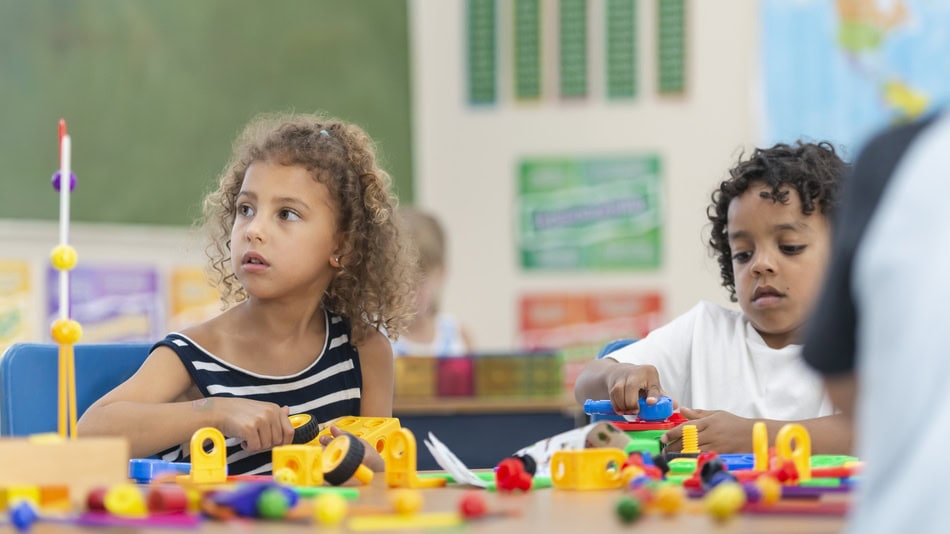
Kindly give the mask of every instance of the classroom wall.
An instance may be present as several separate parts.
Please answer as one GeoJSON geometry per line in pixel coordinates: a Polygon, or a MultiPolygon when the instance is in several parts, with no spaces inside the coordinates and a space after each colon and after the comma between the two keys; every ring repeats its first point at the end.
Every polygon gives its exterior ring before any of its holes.
{"type": "MultiPolygon", "coordinates": [[[[755,0],[721,2],[689,1],[687,26],[687,90],[684,96],[659,96],[656,91],[655,1],[638,0],[639,93],[629,102],[605,101],[597,57],[603,57],[603,0],[588,1],[591,96],[575,101],[562,101],[554,95],[556,73],[542,61],[544,97],[540,103],[519,103],[513,98],[510,1],[499,1],[498,103],[475,108],[466,103],[465,1],[410,0],[410,33],[414,119],[413,138],[416,203],[432,210],[444,221],[450,240],[450,282],[444,307],[466,321],[480,349],[508,348],[517,338],[519,295],[531,291],[609,291],[619,289],[659,290],[665,298],[666,319],[684,312],[701,299],[729,303],[719,281],[718,266],[705,247],[705,210],[710,194],[742,150],[755,144],[757,7],[755,0]],[[662,156],[665,216],[662,266],[653,272],[527,273],[520,269],[516,253],[514,197],[517,161],[524,156],[593,155],[657,152],[662,156]]],[[[542,0],[543,41],[550,50],[558,5],[556,0],[542,0]]]]}
{"type": "MultiPolygon", "coordinates": [[[[480,350],[504,350],[518,342],[518,298],[526,292],[571,291],[657,290],[664,296],[666,319],[685,311],[702,298],[728,305],[726,293],[720,286],[717,264],[705,249],[705,210],[710,193],[742,149],[751,147],[756,139],[757,2],[750,0],[723,2],[688,1],[688,57],[687,90],[684,96],[659,96],[655,89],[655,1],[638,0],[639,91],[633,101],[607,102],[592,72],[592,96],[576,101],[564,102],[553,96],[557,73],[548,67],[543,73],[546,96],[537,103],[518,103],[513,99],[510,18],[500,12],[511,7],[509,0],[499,0],[499,96],[495,106],[469,107],[465,91],[465,0],[409,0],[409,26],[412,103],[412,140],[415,202],[434,211],[445,224],[450,238],[450,280],[444,307],[464,319],[480,350]],[[662,156],[664,196],[664,235],[661,267],[654,271],[582,273],[523,272],[516,256],[514,199],[516,163],[522,156],[591,156],[652,152],[662,156]]],[[[188,228],[76,223],[71,238],[82,261],[155,264],[163,273],[177,265],[204,265],[202,244],[188,228]]],[[[0,212],[0,257],[33,261],[34,287],[42,287],[50,249],[58,242],[55,223],[5,219],[0,212]]],[[[602,54],[602,17],[605,0],[589,0],[591,70],[599,68],[595,58],[602,54]]],[[[31,338],[46,339],[45,294],[37,293],[31,338]]],[[[556,21],[557,0],[542,0],[547,33],[556,21]]],[[[45,189],[51,204],[56,203],[52,189],[45,189]]]]}

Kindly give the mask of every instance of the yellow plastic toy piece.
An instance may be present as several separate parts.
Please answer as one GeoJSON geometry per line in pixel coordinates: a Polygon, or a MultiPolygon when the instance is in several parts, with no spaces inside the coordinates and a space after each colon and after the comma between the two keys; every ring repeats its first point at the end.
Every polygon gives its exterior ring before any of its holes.
{"type": "Polygon", "coordinates": [[[462,516],[456,512],[434,512],[409,515],[397,514],[374,515],[351,518],[348,523],[349,529],[353,531],[369,531],[411,529],[442,528],[453,527],[462,525],[462,516]]]}
{"type": "Polygon", "coordinates": [[[585,490],[618,488],[624,485],[620,469],[627,457],[622,450],[613,448],[594,448],[590,449],[557,451],[553,454],[551,462],[551,480],[554,487],[562,489],[585,490]]]}
{"type": "Polygon", "coordinates": [[[391,435],[385,448],[386,480],[388,486],[392,488],[397,487],[419,489],[445,486],[446,482],[445,478],[434,478],[420,479],[417,472],[417,448],[415,436],[409,429],[400,428],[391,435]]]}
{"type": "Polygon", "coordinates": [[[811,480],[811,451],[810,436],[806,428],[799,424],[791,423],[783,426],[779,431],[776,437],[776,455],[782,461],[792,460],[798,473],[798,481],[802,482],[811,480]]]}
{"type": "Polygon", "coordinates": [[[114,515],[122,517],[144,517],[148,515],[148,512],[144,496],[137,486],[133,484],[126,483],[114,486],[107,491],[104,498],[104,505],[107,511],[114,515]]]}
{"type": "Polygon", "coordinates": [[[296,486],[321,486],[324,482],[322,459],[322,448],[311,445],[286,445],[272,448],[272,468],[275,480],[281,483],[296,486]],[[289,472],[292,476],[285,478],[289,472]]]}
{"type": "Polygon", "coordinates": [[[346,432],[364,440],[371,444],[383,458],[387,443],[392,433],[401,428],[399,418],[364,417],[350,416],[335,419],[324,424],[315,441],[319,443],[319,438],[323,436],[331,436],[330,427],[334,426],[346,432]]]}
{"type": "Polygon", "coordinates": [[[688,454],[697,454],[701,452],[698,446],[698,433],[695,425],[684,425],[682,432],[682,448],[681,453],[688,454]]]}
{"type": "Polygon", "coordinates": [[[205,427],[196,431],[191,438],[190,451],[192,462],[190,475],[180,475],[178,479],[197,484],[223,484],[227,478],[227,460],[224,436],[220,431],[212,427],[205,427]],[[212,449],[206,453],[203,443],[210,440],[212,444],[212,449]]]}
{"type": "Polygon", "coordinates": [[[25,485],[14,485],[4,488],[0,488],[0,511],[9,509],[19,502],[26,501],[31,503],[35,508],[39,508],[41,502],[39,486],[25,485]]]}
{"type": "Polygon", "coordinates": [[[753,446],[754,462],[753,471],[766,471],[769,469],[768,446],[768,437],[766,423],[759,421],[754,424],[753,429],[753,446]]]}
{"type": "Polygon", "coordinates": [[[324,449],[322,457],[322,464],[325,477],[331,484],[338,485],[353,477],[364,484],[369,484],[374,476],[374,472],[361,463],[363,458],[364,447],[354,448],[355,438],[347,435],[340,435],[333,439],[324,449]],[[341,477],[338,481],[335,477],[341,477]]]}

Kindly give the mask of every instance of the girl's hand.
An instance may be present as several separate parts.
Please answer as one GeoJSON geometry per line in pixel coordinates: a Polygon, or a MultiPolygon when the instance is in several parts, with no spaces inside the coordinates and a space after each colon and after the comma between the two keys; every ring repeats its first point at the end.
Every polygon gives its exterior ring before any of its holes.
{"type": "Polygon", "coordinates": [[[236,437],[242,439],[242,449],[253,452],[268,450],[276,446],[289,444],[293,442],[294,430],[289,419],[289,406],[282,407],[272,403],[240,398],[220,397],[200,399],[204,409],[212,409],[216,415],[217,427],[226,437],[236,437]]]}
{"type": "Polygon", "coordinates": [[[635,415],[639,413],[639,400],[642,396],[648,404],[656,404],[660,396],[665,394],[661,386],[657,368],[651,365],[638,365],[619,363],[607,374],[607,389],[614,409],[618,414],[635,415]]]}
{"type": "MultiPolygon", "coordinates": [[[[365,450],[363,459],[361,463],[375,472],[381,472],[385,470],[385,463],[380,454],[376,450],[374,445],[372,445],[367,441],[361,438],[356,438],[362,442],[365,450]]],[[[335,426],[330,425],[330,436],[320,436],[320,444],[324,446],[328,445],[334,438],[347,433],[335,426]]],[[[356,437],[351,435],[351,437],[356,437]]]]}
{"type": "MultiPolygon", "coordinates": [[[[696,410],[684,407],[679,412],[690,421],[688,424],[696,425],[700,450],[705,452],[709,451],[723,454],[748,452],[752,450],[752,428],[755,421],[737,416],[729,412],[718,410],[696,410]]],[[[661,442],[668,445],[667,450],[680,451],[682,447],[682,432],[683,424],[666,432],[661,438],[661,442]]]]}

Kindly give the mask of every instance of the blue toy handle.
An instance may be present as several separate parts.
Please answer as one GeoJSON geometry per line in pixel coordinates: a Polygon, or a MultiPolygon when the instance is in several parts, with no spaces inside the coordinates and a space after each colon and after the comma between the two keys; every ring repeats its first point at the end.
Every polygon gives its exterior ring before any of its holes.
{"type": "MultiPolygon", "coordinates": [[[[639,398],[639,419],[646,421],[662,421],[669,418],[673,412],[673,408],[672,399],[667,396],[660,396],[656,404],[652,405],[646,403],[645,399],[639,398]]],[[[584,413],[590,415],[617,415],[610,400],[597,400],[587,399],[584,403],[584,413]]]]}
{"type": "Polygon", "coordinates": [[[610,400],[597,400],[587,399],[584,403],[584,413],[590,415],[594,414],[599,415],[617,415],[610,400]]]}

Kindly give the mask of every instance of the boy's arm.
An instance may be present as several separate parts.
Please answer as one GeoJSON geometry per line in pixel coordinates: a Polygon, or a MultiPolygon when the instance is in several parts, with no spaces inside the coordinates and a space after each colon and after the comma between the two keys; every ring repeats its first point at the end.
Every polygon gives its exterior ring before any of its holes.
{"type": "MultiPolygon", "coordinates": [[[[381,417],[392,417],[394,369],[392,347],[388,339],[379,332],[373,331],[366,340],[361,343],[357,347],[359,354],[362,377],[361,408],[360,416],[381,417]]],[[[381,457],[374,447],[364,442],[366,446],[366,455],[363,462],[374,471],[380,472],[384,470],[384,463],[381,457]]]]}
{"type": "MultiPolygon", "coordinates": [[[[747,453],[752,451],[752,430],[754,423],[761,421],[766,424],[770,446],[775,444],[776,435],[783,426],[790,423],[800,424],[809,432],[812,454],[852,454],[852,427],[848,417],[840,414],[796,421],[787,421],[743,418],[726,411],[716,410],[697,410],[681,407],[681,413],[697,428],[700,450],[722,453],[747,453]]],[[[660,440],[664,443],[670,444],[676,452],[681,449],[682,425],[667,432],[660,440]]]]}
{"type": "Polygon", "coordinates": [[[639,410],[639,398],[644,397],[649,404],[654,404],[660,396],[665,394],[661,387],[657,369],[650,365],[636,365],[618,362],[610,357],[606,357],[588,362],[576,380],[574,392],[576,401],[582,405],[586,399],[610,399],[617,413],[636,414],[639,410]]]}

